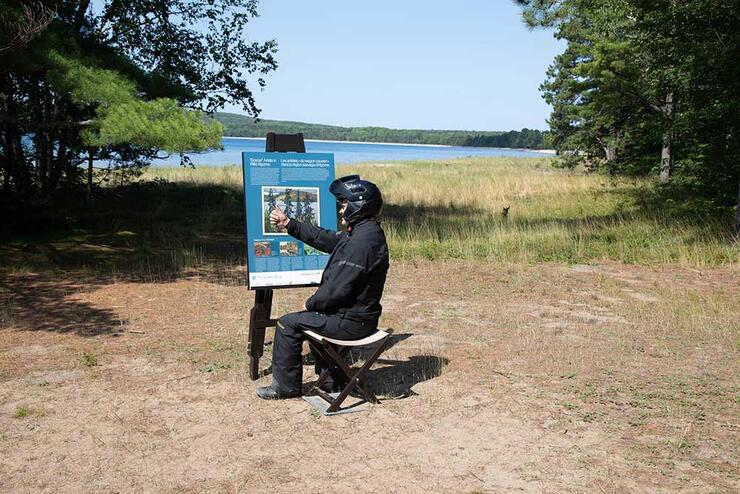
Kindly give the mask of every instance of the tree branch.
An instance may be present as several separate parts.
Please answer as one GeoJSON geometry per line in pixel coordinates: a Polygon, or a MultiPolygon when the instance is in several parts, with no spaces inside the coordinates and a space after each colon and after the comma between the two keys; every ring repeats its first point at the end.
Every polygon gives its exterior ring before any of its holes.
{"type": "Polygon", "coordinates": [[[9,20],[6,13],[0,13],[0,25],[11,33],[9,43],[5,46],[0,46],[0,53],[5,51],[23,46],[29,42],[46,28],[53,20],[56,15],[55,9],[49,7],[40,1],[37,1],[22,5],[22,9],[21,20],[13,22],[9,20]]]}
{"type": "Polygon", "coordinates": [[[40,122],[24,121],[5,114],[0,114],[0,122],[8,123],[17,126],[21,128],[32,129],[68,128],[83,127],[90,126],[93,122],[93,120],[76,121],[44,121],[40,122]]]}

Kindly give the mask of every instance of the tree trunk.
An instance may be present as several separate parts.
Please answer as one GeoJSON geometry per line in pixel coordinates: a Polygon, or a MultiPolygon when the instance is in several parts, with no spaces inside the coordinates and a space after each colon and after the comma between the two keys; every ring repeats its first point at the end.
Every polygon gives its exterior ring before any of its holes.
{"type": "Polygon", "coordinates": [[[735,223],[735,227],[734,229],[736,237],[736,240],[740,241],[740,182],[739,180],[738,193],[738,199],[736,212],[735,223]]]}
{"type": "Polygon", "coordinates": [[[46,196],[49,191],[48,183],[49,173],[49,145],[46,133],[44,132],[38,132],[35,137],[35,143],[38,171],[37,176],[41,189],[42,195],[46,196]]]}
{"type": "Polygon", "coordinates": [[[611,128],[609,132],[609,137],[604,147],[605,148],[606,162],[611,170],[617,159],[619,140],[619,131],[615,128],[611,128]]]}
{"type": "Polygon", "coordinates": [[[85,14],[90,4],[90,0],[81,0],[78,6],[77,11],[75,15],[75,30],[79,33],[84,23],[85,18],[85,14]]]}
{"type": "Polygon", "coordinates": [[[57,148],[56,155],[53,159],[50,178],[50,190],[56,190],[66,169],[66,164],[68,160],[67,151],[67,138],[66,134],[62,132],[56,139],[57,143],[55,147],[57,148]]]}
{"type": "MultiPolygon", "coordinates": [[[[6,124],[0,125],[2,131],[2,135],[0,135],[0,155],[2,156],[2,160],[0,163],[0,169],[2,169],[3,179],[3,194],[6,198],[9,194],[10,176],[9,143],[7,136],[6,124]]],[[[7,77],[2,77],[2,84],[0,87],[0,113],[7,113],[8,109],[7,103],[9,96],[7,77]]]]}
{"type": "MultiPolygon", "coordinates": [[[[39,136],[42,144],[39,148],[40,155],[39,156],[41,168],[41,181],[42,193],[44,197],[48,197],[53,191],[52,179],[54,163],[54,145],[53,136],[50,130],[46,129],[37,133],[39,136]]],[[[44,121],[50,121],[52,112],[51,103],[52,97],[47,83],[43,83],[41,89],[43,92],[43,105],[41,111],[44,121]]]]}
{"type": "Polygon", "coordinates": [[[660,177],[660,183],[665,184],[669,182],[673,158],[672,153],[672,137],[669,131],[663,134],[663,144],[661,152],[660,177]]]}
{"type": "Polygon", "coordinates": [[[615,146],[607,146],[605,148],[606,160],[608,164],[611,164],[616,161],[617,157],[617,150],[615,146]]]}
{"type": "Polygon", "coordinates": [[[93,166],[94,158],[93,149],[91,146],[88,150],[88,159],[87,182],[87,191],[88,197],[91,197],[93,189],[93,166]]]}
{"type": "Polygon", "coordinates": [[[665,184],[669,182],[673,159],[673,146],[672,121],[674,108],[673,99],[673,92],[669,92],[666,96],[665,101],[665,105],[661,108],[665,119],[666,129],[663,134],[661,155],[660,168],[660,183],[665,184]]]}
{"type": "MultiPolygon", "coordinates": [[[[28,169],[23,150],[20,132],[18,126],[11,122],[4,122],[3,128],[4,134],[5,172],[8,178],[8,190],[12,187],[15,193],[25,197],[29,192],[30,186],[30,178],[28,175],[28,169]]],[[[11,76],[6,74],[4,78],[5,107],[3,109],[4,113],[11,117],[16,116],[15,93],[15,87],[14,82],[11,76]]]]}
{"type": "Polygon", "coordinates": [[[13,185],[17,193],[24,197],[30,194],[30,181],[29,172],[24,153],[20,133],[12,126],[8,126],[6,136],[7,147],[8,151],[7,160],[10,175],[13,180],[13,185]]]}

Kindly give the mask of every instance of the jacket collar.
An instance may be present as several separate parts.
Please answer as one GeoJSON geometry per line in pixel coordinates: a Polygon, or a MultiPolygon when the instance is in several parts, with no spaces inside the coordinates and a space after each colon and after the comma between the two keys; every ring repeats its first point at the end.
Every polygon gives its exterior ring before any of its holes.
{"type": "Polygon", "coordinates": [[[359,228],[362,228],[367,225],[371,223],[377,223],[377,220],[374,218],[364,218],[358,222],[353,225],[350,225],[348,229],[348,234],[351,236],[353,232],[359,228]]]}

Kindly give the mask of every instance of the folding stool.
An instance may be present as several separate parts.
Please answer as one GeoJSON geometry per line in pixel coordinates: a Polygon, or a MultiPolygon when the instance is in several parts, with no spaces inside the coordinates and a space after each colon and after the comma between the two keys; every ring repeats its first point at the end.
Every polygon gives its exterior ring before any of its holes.
{"type": "Polygon", "coordinates": [[[304,331],[310,346],[320,355],[328,367],[323,370],[317,381],[309,391],[309,395],[316,394],[329,404],[326,414],[339,413],[341,404],[356,387],[367,402],[379,403],[377,397],[365,387],[364,379],[371,366],[386,348],[390,340],[390,333],[379,329],[367,337],[357,340],[341,340],[329,338],[309,330],[304,331]],[[378,343],[377,347],[361,368],[354,370],[345,362],[344,357],[354,347],[361,347],[370,345],[378,343]],[[322,390],[321,387],[333,371],[343,376],[347,383],[336,398],[322,390]]]}

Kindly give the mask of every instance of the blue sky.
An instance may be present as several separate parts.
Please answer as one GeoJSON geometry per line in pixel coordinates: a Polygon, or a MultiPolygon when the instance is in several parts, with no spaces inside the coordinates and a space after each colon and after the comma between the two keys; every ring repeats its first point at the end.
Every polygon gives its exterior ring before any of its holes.
{"type": "MultiPolygon", "coordinates": [[[[519,129],[523,127],[545,129],[549,108],[541,98],[538,88],[553,57],[563,49],[551,32],[528,30],[521,21],[519,9],[509,0],[459,0],[455,2],[432,0],[376,0],[364,2],[324,0],[310,2],[295,0],[261,0],[259,10],[261,16],[251,23],[248,37],[256,42],[272,38],[277,40],[279,69],[267,77],[267,89],[256,94],[262,118],[351,126],[373,125],[397,128],[496,130],[519,129]]],[[[226,111],[241,112],[238,107],[226,107],[226,111]]]]}

